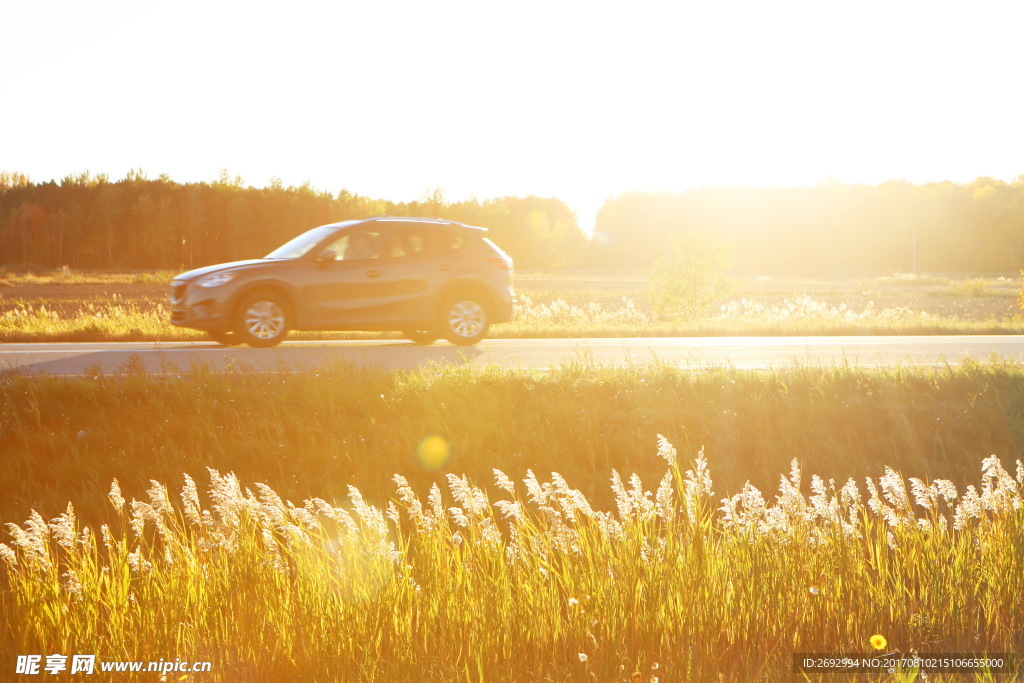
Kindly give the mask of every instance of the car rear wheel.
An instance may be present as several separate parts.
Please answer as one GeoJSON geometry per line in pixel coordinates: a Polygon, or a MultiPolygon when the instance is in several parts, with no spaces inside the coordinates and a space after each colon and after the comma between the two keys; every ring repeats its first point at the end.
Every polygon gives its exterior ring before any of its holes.
{"type": "Polygon", "coordinates": [[[291,322],[289,318],[288,306],[280,296],[271,292],[260,292],[244,298],[237,310],[236,333],[240,340],[254,347],[271,347],[280,343],[288,334],[291,322]]]}
{"type": "Polygon", "coordinates": [[[487,307],[478,295],[470,293],[450,297],[442,308],[441,319],[445,338],[453,344],[462,345],[474,345],[484,338],[489,328],[489,317],[487,307]]]}
{"type": "Polygon", "coordinates": [[[437,340],[440,335],[435,332],[427,330],[408,330],[401,333],[406,338],[417,344],[424,345],[430,344],[437,340]]]}

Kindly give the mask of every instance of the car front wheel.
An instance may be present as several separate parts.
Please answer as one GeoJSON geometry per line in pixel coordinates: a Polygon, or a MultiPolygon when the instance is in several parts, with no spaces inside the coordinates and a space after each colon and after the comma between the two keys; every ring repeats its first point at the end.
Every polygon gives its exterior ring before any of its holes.
{"type": "Polygon", "coordinates": [[[236,331],[239,340],[255,347],[271,347],[281,343],[288,333],[290,328],[288,307],[282,298],[276,294],[267,292],[250,295],[243,300],[238,308],[236,331]]]}
{"type": "Polygon", "coordinates": [[[453,344],[462,345],[474,345],[484,338],[489,328],[489,315],[485,304],[478,296],[471,294],[465,294],[450,297],[442,308],[441,320],[444,332],[444,337],[453,344]]]}

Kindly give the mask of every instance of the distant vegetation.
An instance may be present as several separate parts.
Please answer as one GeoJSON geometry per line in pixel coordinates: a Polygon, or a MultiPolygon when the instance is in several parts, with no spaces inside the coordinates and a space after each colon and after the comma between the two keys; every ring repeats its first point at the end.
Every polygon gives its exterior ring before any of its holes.
{"type": "Polygon", "coordinates": [[[490,228],[492,238],[514,257],[520,267],[556,267],[574,264],[585,251],[587,241],[568,206],[558,199],[519,197],[447,202],[439,189],[415,202],[399,203],[365,197],[342,190],[335,195],[306,186],[286,187],[276,182],[265,188],[246,187],[240,178],[223,173],[214,183],[179,184],[164,176],[152,181],[139,171],[113,183],[106,176],[87,173],[37,185],[21,174],[0,173],[0,263],[87,268],[157,268],[180,269],[239,259],[259,257],[306,229],[331,222],[380,215],[441,217],[490,228]]]}
{"type": "Polygon", "coordinates": [[[449,202],[438,189],[413,202],[396,202],[357,195],[343,189],[335,194],[314,189],[311,185],[251,187],[225,172],[214,182],[181,184],[163,176],[153,181],[137,170],[119,181],[88,173],[39,184],[15,172],[0,173],[0,264],[85,268],[182,268],[262,255],[306,228],[334,221],[380,215],[443,217],[490,228],[495,241],[511,254],[520,268],[608,266],[648,268],[668,252],[673,238],[685,232],[711,233],[736,244],[735,273],[776,275],[840,275],[905,272],[1015,272],[1024,261],[1024,175],[1010,183],[984,178],[965,184],[888,182],[877,186],[825,184],[809,188],[706,188],[678,193],[631,192],[607,200],[598,215],[594,237],[588,239],[570,208],[558,198],[510,197],[449,202]]]}
{"type": "Polygon", "coordinates": [[[918,185],[894,180],[877,186],[832,184],[809,188],[708,188],[680,193],[627,193],[606,202],[597,217],[594,258],[600,263],[644,267],[667,252],[674,234],[697,230],[715,233],[736,243],[736,272],[752,274],[839,276],[857,274],[905,272],[1016,272],[1024,261],[1024,175],[1009,183],[983,178],[964,185],[947,182],[918,185]]]}

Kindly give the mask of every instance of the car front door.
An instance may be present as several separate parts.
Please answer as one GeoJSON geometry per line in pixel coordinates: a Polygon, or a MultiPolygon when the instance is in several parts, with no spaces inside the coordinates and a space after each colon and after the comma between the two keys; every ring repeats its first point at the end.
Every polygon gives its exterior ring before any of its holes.
{"type": "Polygon", "coordinates": [[[394,271],[391,267],[385,231],[373,226],[349,229],[321,249],[315,261],[311,264],[300,293],[306,314],[306,325],[315,328],[350,327],[365,324],[373,325],[384,320],[395,288],[394,271]]]}
{"type": "Polygon", "coordinates": [[[400,328],[405,324],[431,322],[430,294],[436,287],[436,257],[429,253],[428,226],[388,221],[376,226],[357,227],[345,232],[321,251],[303,293],[310,327],[337,327],[400,328]]]}

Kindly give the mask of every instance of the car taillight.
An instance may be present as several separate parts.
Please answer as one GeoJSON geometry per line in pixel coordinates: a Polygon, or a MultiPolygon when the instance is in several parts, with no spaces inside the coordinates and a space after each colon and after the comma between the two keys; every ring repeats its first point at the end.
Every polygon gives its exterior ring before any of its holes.
{"type": "Polygon", "coordinates": [[[492,265],[505,270],[513,270],[513,261],[507,256],[496,256],[492,257],[487,257],[486,261],[492,265]]]}

